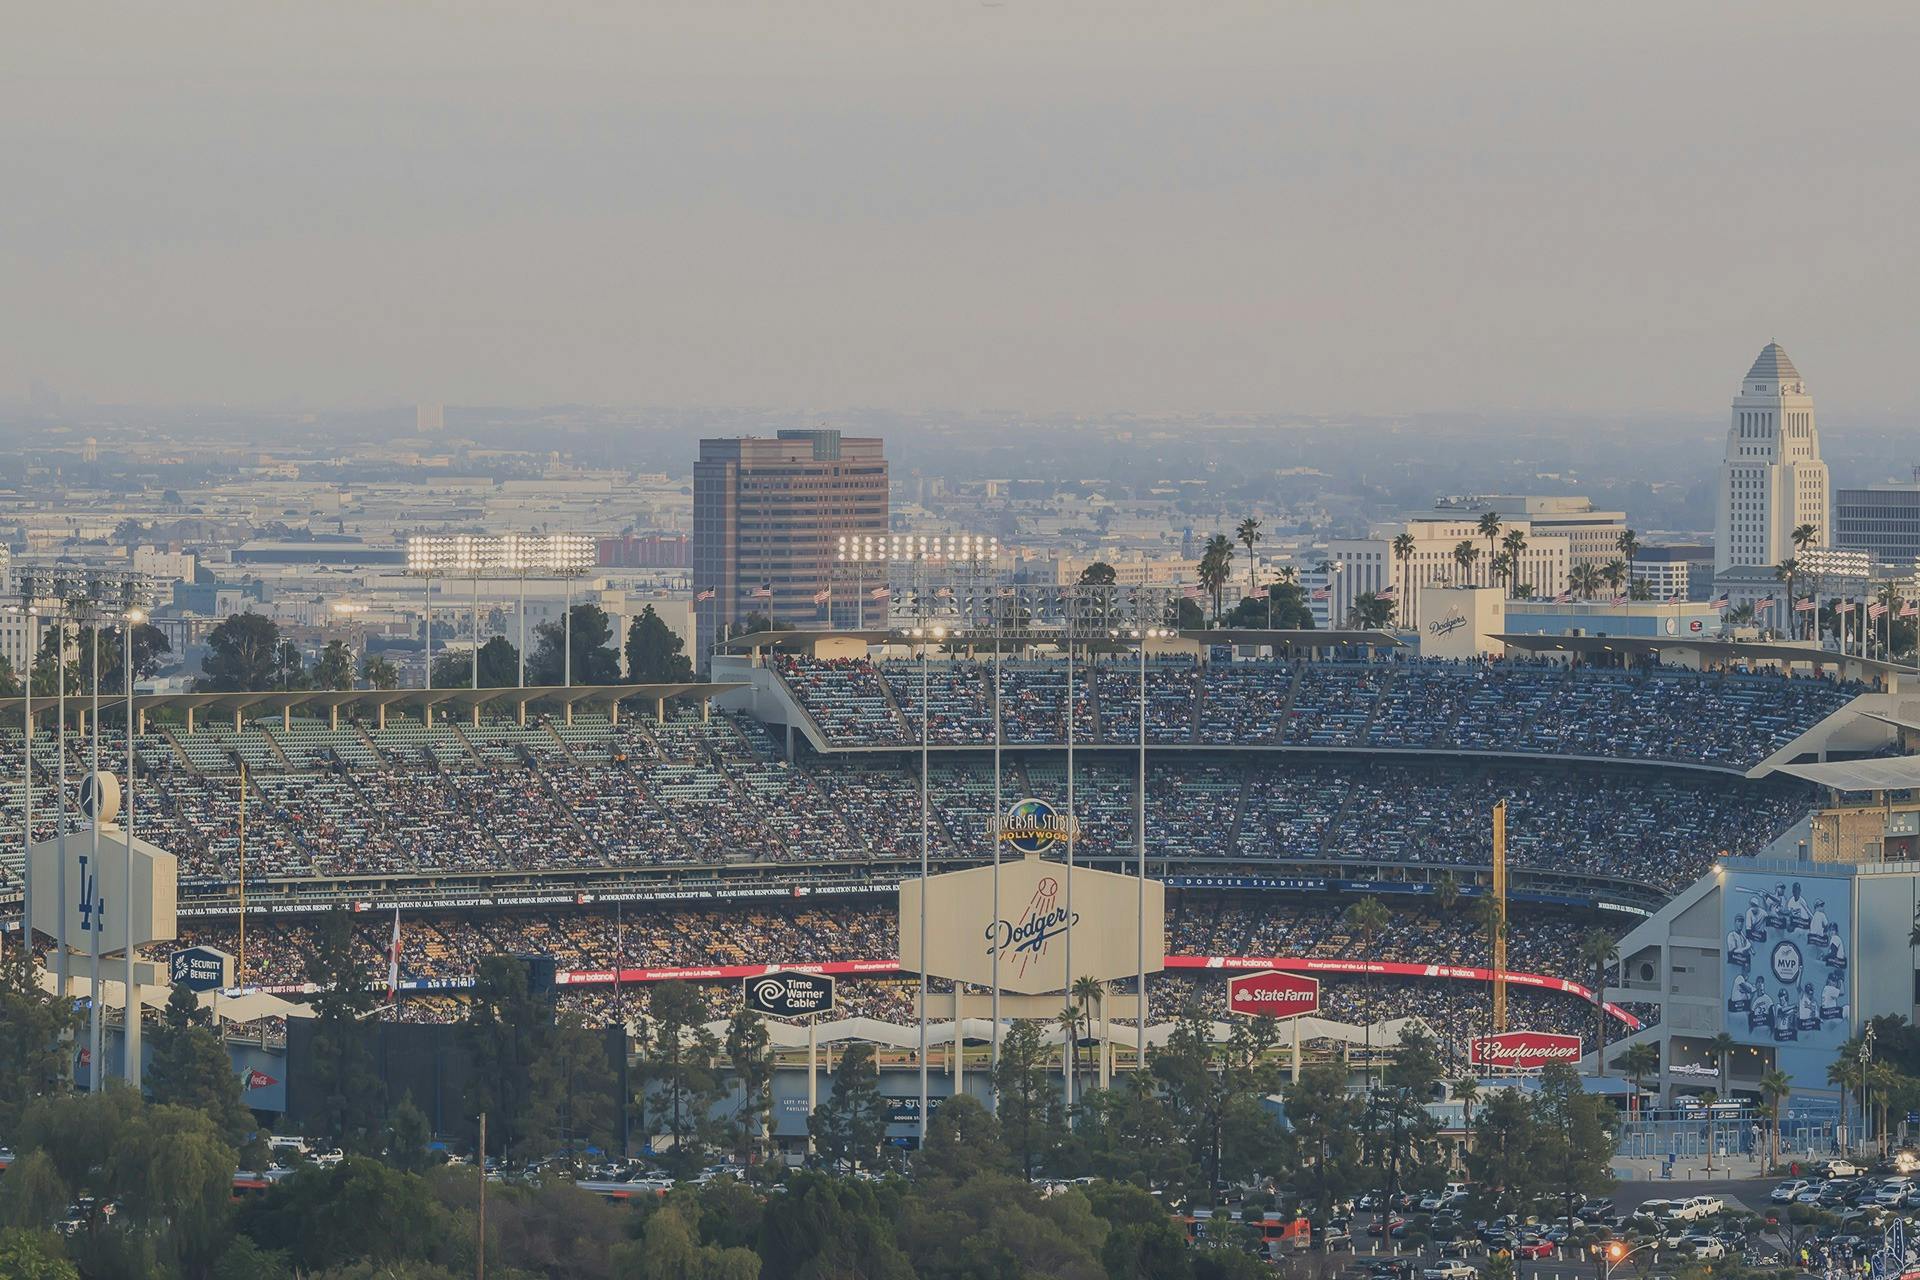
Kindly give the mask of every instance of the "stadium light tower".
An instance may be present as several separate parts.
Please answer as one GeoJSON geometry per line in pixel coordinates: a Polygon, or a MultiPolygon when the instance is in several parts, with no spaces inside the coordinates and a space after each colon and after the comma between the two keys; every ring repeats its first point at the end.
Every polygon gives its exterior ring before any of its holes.
{"type": "Polygon", "coordinates": [[[30,910],[33,888],[31,881],[32,813],[34,722],[32,703],[35,666],[38,644],[38,605],[34,603],[31,586],[24,588],[21,605],[7,605],[7,612],[21,618],[25,656],[25,674],[22,687],[23,753],[22,779],[23,835],[22,853],[23,913],[22,946],[30,966],[33,955],[33,933],[30,910]]]}
{"type": "MultiPolygon", "coordinates": [[[[920,852],[919,953],[917,966],[919,970],[918,1032],[919,1088],[918,1138],[924,1149],[928,1125],[928,1012],[929,988],[927,973],[927,884],[929,877],[930,820],[929,795],[929,774],[930,646],[948,636],[946,627],[914,627],[909,634],[920,643],[921,675],[920,788],[920,852]]],[[[959,1020],[955,1019],[956,1055],[965,1047],[959,1036],[959,1020]]]]}
{"type": "Polygon", "coordinates": [[[567,581],[567,604],[563,630],[566,643],[563,663],[566,683],[570,685],[572,580],[591,571],[597,561],[594,537],[580,533],[484,535],[464,534],[427,534],[410,536],[407,543],[407,575],[425,579],[425,687],[432,688],[432,647],[431,624],[433,580],[437,578],[470,578],[473,583],[472,626],[473,655],[472,682],[477,689],[478,673],[480,583],[484,579],[516,579],[519,583],[518,608],[520,621],[519,684],[525,686],[526,625],[525,592],[527,578],[561,578],[567,581]]]}
{"type": "MultiPolygon", "coordinates": [[[[146,611],[132,604],[121,616],[126,727],[126,754],[127,784],[125,789],[123,828],[126,884],[129,897],[134,883],[134,861],[136,773],[136,725],[133,652],[135,635],[147,618],[146,611]]],[[[141,1040],[143,1031],[136,976],[136,960],[131,903],[126,902],[120,907],[124,930],[124,987],[126,999],[123,1021],[123,1078],[137,1088],[141,1077],[141,1040]]]]}

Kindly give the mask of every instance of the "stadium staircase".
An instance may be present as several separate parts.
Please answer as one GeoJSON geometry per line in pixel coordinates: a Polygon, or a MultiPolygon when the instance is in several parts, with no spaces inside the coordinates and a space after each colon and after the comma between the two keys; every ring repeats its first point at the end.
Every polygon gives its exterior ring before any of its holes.
{"type": "Polygon", "coordinates": [[[571,765],[577,766],[581,764],[581,760],[551,722],[547,722],[544,726],[546,736],[557,746],[563,758],[571,765]]]}
{"type": "MultiPolygon", "coordinates": [[[[1389,702],[1394,686],[1401,674],[1397,669],[1389,667],[1386,678],[1382,681],[1379,693],[1358,733],[1351,739],[1356,743],[1364,744],[1372,742],[1372,731],[1384,708],[1389,702]]],[[[1295,681],[1296,689],[1300,676],[1296,670],[1295,681]]],[[[1290,694],[1289,707],[1292,703],[1290,694]]]]}
{"type": "Polygon", "coordinates": [[[452,738],[458,742],[470,759],[464,763],[485,767],[486,761],[476,745],[457,721],[449,720],[446,726],[451,732],[452,738]]]}
{"type": "Polygon", "coordinates": [[[163,725],[155,725],[152,730],[166,743],[173,754],[175,763],[190,773],[199,774],[201,771],[195,767],[170,727],[163,725]]]}
{"type": "MultiPolygon", "coordinates": [[[[1289,683],[1281,720],[1278,731],[1278,741],[1285,742],[1297,697],[1306,669],[1307,663],[1295,663],[1289,683]]],[[[1196,716],[1196,728],[1199,723],[1196,716]]]]}
{"type": "Polygon", "coordinates": [[[529,775],[534,778],[552,809],[559,813],[584,845],[598,853],[604,861],[613,862],[611,853],[592,832],[579,819],[568,802],[553,788],[546,771],[535,763],[528,770],[529,775]]]}
{"type": "Polygon", "coordinates": [[[1242,770],[1239,777],[1239,789],[1235,804],[1234,815],[1230,825],[1224,847],[1230,850],[1238,850],[1249,806],[1250,796],[1253,783],[1251,777],[1242,770]]]}
{"type": "Polygon", "coordinates": [[[259,726],[267,744],[270,756],[277,760],[281,770],[289,773],[297,771],[283,744],[276,738],[271,729],[265,722],[260,722],[259,726]]]}
{"type": "MultiPolygon", "coordinates": [[[[875,680],[889,709],[905,740],[914,743],[918,743],[918,733],[910,729],[906,715],[900,706],[886,677],[876,667],[874,671],[875,680]]],[[[823,734],[822,740],[827,741],[823,734]]]]}

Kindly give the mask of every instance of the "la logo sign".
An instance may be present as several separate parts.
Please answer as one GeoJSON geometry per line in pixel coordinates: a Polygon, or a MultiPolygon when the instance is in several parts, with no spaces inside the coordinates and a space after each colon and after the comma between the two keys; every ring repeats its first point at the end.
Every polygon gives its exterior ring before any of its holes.
{"type": "Polygon", "coordinates": [[[1552,1063],[1576,1064],[1581,1056],[1581,1041],[1577,1035],[1528,1031],[1512,1031],[1495,1035],[1475,1038],[1470,1043],[1470,1063],[1475,1066],[1517,1071],[1537,1071],[1552,1063]]]}
{"type": "Polygon", "coordinates": [[[1241,1016],[1289,1018],[1318,1011],[1320,981],[1313,976],[1273,971],[1231,977],[1228,982],[1228,1012],[1241,1016]]]}

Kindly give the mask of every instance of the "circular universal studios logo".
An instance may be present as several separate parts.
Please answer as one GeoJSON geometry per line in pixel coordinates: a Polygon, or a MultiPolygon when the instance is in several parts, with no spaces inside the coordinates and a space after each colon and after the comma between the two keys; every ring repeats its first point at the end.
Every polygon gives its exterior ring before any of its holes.
{"type": "Polygon", "coordinates": [[[1803,958],[1799,946],[1793,942],[1784,940],[1776,944],[1771,954],[1771,968],[1776,979],[1785,984],[1794,984],[1799,978],[1803,969],[1803,958]]]}
{"type": "Polygon", "coordinates": [[[1058,813],[1050,803],[1036,798],[1028,798],[1015,802],[1000,825],[1000,838],[1023,856],[1036,856],[1042,854],[1068,839],[1071,830],[1069,820],[1058,813]]]}

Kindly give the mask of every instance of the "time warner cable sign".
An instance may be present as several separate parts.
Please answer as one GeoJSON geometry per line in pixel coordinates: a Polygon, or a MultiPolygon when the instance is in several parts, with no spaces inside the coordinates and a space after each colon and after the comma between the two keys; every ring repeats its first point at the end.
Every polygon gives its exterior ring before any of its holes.
{"type": "Polygon", "coordinates": [[[743,979],[745,1005],[756,1013],[777,1018],[799,1018],[832,1011],[835,1004],[835,979],[827,975],[784,970],[743,979]]]}
{"type": "MultiPolygon", "coordinates": [[[[1139,960],[1137,925],[1141,914],[1141,886],[1135,877],[1075,866],[1070,896],[1066,866],[1043,855],[1065,853],[1068,820],[1044,801],[1028,799],[1015,804],[995,832],[1008,848],[1022,856],[1002,861],[996,910],[993,867],[985,866],[931,877],[925,884],[927,975],[987,987],[994,985],[996,961],[1001,991],[1034,995],[1065,990],[1069,984],[1066,968],[1067,934],[1072,930],[1073,976],[1106,981],[1134,976],[1139,960]]],[[[920,963],[922,882],[914,878],[900,883],[900,967],[912,973],[920,963]]],[[[1145,962],[1149,974],[1164,968],[1164,885],[1150,878],[1144,884],[1145,962]]]]}

